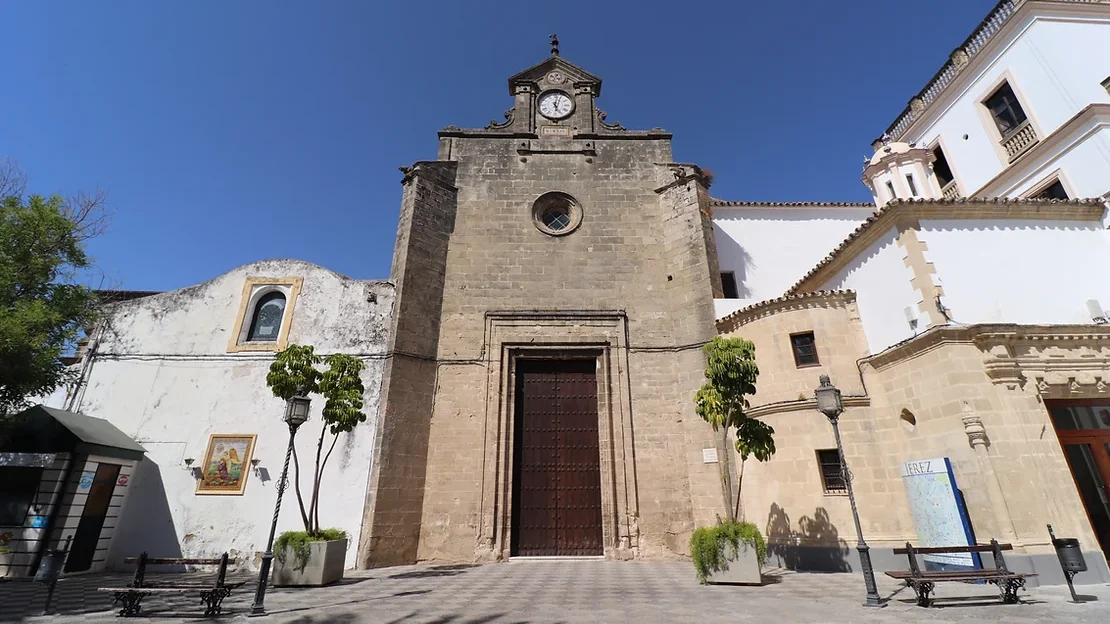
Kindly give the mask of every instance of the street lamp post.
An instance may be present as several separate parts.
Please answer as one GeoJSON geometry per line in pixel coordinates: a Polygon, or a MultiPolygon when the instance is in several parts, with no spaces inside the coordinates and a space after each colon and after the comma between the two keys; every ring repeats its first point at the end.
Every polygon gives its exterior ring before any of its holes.
{"type": "Polygon", "coordinates": [[[817,409],[825,415],[832,425],[836,441],[842,477],[846,485],[858,539],[857,548],[867,592],[866,600],[863,606],[874,607],[882,607],[886,605],[879,596],[869,552],[869,548],[864,539],[852,487],[851,476],[846,463],[838,423],[839,415],[844,411],[842,398],[839,389],[832,385],[827,375],[821,375],[820,380],[820,387],[815,390],[817,409]]]}
{"type": "Polygon", "coordinates": [[[294,442],[296,431],[308,418],[311,400],[299,393],[287,401],[285,415],[283,419],[289,427],[289,441],[281,477],[277,484],[277,497],[266,550],[262,558],[259,579],[254,600],[250,612],[251,616],[265,615],[264,602],[268,578],[272,560],[274,555],[272,551],[283,493],[287,486],[287,477],[290,460],[294,447],[294,442]]]}

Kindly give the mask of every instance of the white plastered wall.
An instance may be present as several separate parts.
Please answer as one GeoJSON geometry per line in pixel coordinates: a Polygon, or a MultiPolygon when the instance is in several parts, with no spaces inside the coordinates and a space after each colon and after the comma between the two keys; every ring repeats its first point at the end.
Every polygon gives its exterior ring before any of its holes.
{"type": "Polygon", "coordinates": [[[733,208],[714,206],[713,219],[720,270],[735,272],[740,299],[715,299],[716,317],[721,318],[745,306],[780,296],[825,257],[873,212],[871,207],[849,208],[798,208],[780,207],[758,208],[733,208]]]}
{"type": "MultiPolygon", "coordinates": [[[[857,304],[870,352],[876,353],[913,335],[914,331],[906,318],[904,309],[909,306],[916,315],[921,297],[911,284],[913,272],[905,263],[905,252],[896,242],[897,230],[891,228],[865,250],[855,256],[850,264],[822,284],[818,290],[855,290],[857,295],[857,304]]],[[[919,320],[919,329],[924,329],[924,320],[919,320]]]]}
{"type": "MultiPolygon", "coordinates": [[[[978,73],[950,104],[940,111],[937,119],[903,140],[930,144],[943,135],[946,156],[963,194],[970,194],[983,186],[1007,166],[997,150],[998,135],[983,115],[981,101],[996,82],[1007,75],[1027,115],[1032,118],[1042,140],[1089,104],[1097,102],[1110,102],[1110,95],[1100,84],[1110,73],[1110,11],[1101,10],[1102,18],[1074,16],[1067,18],[1045,14],[1025,20],[990,62],[976,66],[978,73]]],[[[1105,178],[1110,169],[1103,163],[1100,168],[1105,178]]]]}
{"type": "MultiPolygon", "coordinates": [[[[244,282],[249,277],[303,277],[303,286],[293,306],[289,343],[314,345],[318,354],[342,352],[361,357],[368,364],[362,376],[366,390],[363,410],[369,417],[350,434],[342,434],[327,466],[321,494],[321,526],[345,529],[351,538],[346,565],[354,565],[372,454],[393,290],[389,283],[352,280],[307,263],[283,260],[246,265],[199,286],[126,302],[115,308],[74,411],[107,419],[147,449],[146,458],[135,467],[128,504],[113,541],[110,562],[116,565],[144,550],[164,556],[215,557],[226,550],[248,567],[256,567],[268,534],[288,438],[288,428],[282,421],[284,402],[273,397],[264,380],[273,352],[227,353],[228,344],[239,311],[244,282]],[[253,457],[258,460],[257,471],[249,468],[243,495],[196,495],[196,479],[184,460],[191,457],[199,468],[211,434],[257,434],[253,457]]],[[[310,420],[298,431],[297,442],[304,496],[311,496],[311,472],[321,427],[322,398],[314,395],[310,420]]],[[[303,529],[294,491],[286,491],[277,530],[303,529]]]]}
{"type": "Polygon", "coordinates": [[[1105,272],[1110,254],[1110,240],[1101,223],[1029,220],[922,220],[919,237],[927,244],[926,257],[933,265],[944,292],[943,301],[954,321],[967,324],[994,322],[1040,324],[1091,323],[1085,302],[1096,298],[1105,307],[1110,307],[1110,281],[1097,277],[1105,272]]]}

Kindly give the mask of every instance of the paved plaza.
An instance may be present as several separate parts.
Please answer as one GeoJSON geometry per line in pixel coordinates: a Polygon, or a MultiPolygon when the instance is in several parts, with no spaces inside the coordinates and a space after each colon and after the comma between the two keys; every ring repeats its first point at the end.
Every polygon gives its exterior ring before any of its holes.
{"type": "MultiPolygon", "coordinates": [[[[267,598],[269,617],[249,620],[245,615],[252,601],[253,584],[245,585],[225,602],[224,622],[325,623],[391,623],[440,624],[618,622],[754,622],[824,623],[1001,622],[1020,624],[1039,622],[1104,623],[1110,621],[1110,586],[1083,586],[1079,591],[1091,601],[1080,604],[1069,603],[1066,587],[1036,588],[1022,592],[1023,605],[1000,605],[993,586],[944,583],[938,587],[939,605],[925,610],[914,605],[912,592],[885,578],[880,578],[880,594],[891,599],[885,609],[862,608],[863,579],[857,574],[799,573],[775,569],[766,571],[768,583],[761,587],[697,585],[690,563],[585,561],[517,561],[509,563],[474,566],[412,566],[353,572],[339,585],[313,589],[272,589],[267,598]]],[[[196,599],[152,597],[144,605],[144,618],[116,619],[109,596],[95,592],[96,587],[129,582],[130,575],[99,574],[67,578],[60,583],[55,597],[56,615],[41,616],[46,589],[29,581],[0,582],[0,620],[28,622],[173,622],[198,620],[203,610],[196,599]]]]}

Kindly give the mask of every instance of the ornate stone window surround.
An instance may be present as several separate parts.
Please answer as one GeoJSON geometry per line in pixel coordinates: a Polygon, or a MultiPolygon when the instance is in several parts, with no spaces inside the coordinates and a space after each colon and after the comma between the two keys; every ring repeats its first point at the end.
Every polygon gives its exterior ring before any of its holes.
{"type": "Polygon", "coordinates": [[[1008,167],[1019,159],[1025,154],[1038,142],[1046,136],[1030,100],[1022,90],[1010,70],[1005,70],[998,78],[981,91],[975,100],[977,104],[976,109],[991,141],[993,149],[998,156],[1004,169],[1008,167]],[[1026,117],[1026,121],[1019,125],[1017,130],[1004,137],[999,130],[986,103],[996,92],[1006,84],[1011,88],[1021,107],[1026,117]],[[1031,128],[1034,135],[1032,143],[1023,149],[1015,156],[1011,158],[1007,153],[1005,146],[1007,142],[1023,132],[1025,126],[1031,128]]]}
{"type": "Polygon", "coordinates": [[[303,283],[303,277],[248,277],[245,281],[234,328],[228,345],[227,352],[269,351],[274,353],[287,347],[289,330],[296,302],[303,283]],[[247,341],[247,334],[257,306],[261,298],[273,292],[281,292],[287,298],[277,342],[247,341]]]}
{"type": "Polygon", "coordinates": [[[944,138],[938,134],[934,140],[927,147],[930,153],[935,153],[936,149],[939,147],[943,153],[953,177],[953,180],[945,187],[941,187],[934,170],[935,158],[929,165],[929,170],[931,174],[931,183],[935,185],[938,191],[938,197],[945,197],[946,188],[951,193],[953,188],[955,194],[946,198],[954,199],[963,195],[963,190],[967,188],[964,184],[958,167],[954,167],[952,161],[951,156],[952,152],[948,148],[944,138]]]}
{"type": "Polygon", "coordinates": [[[487,312],[484,349],[487,356],[487,380],[484,423],[485,437],[477,551],[477,560],[504,560],[510,558],[516,361],[525,359],[595,356],[597,363],[599,434],[604,556],[611,559],[630,559],[637,555],[639,547],[637,488],[632,448],[631,395],[628,375],[627,318],[623,311],[517,312],[487,312]]]}

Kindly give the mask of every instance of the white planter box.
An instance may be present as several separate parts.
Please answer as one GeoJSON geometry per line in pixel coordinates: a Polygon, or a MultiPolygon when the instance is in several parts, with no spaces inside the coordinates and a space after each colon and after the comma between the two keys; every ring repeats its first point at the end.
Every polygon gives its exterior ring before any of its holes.
{"type": "Polygon", "coordinates": [[[724,555],[728,563],[728,569],[707,574],[707,582],[713,584],[743,584],[762,585],[761,570],[756,549],[741,541],[735,553],[731,552],[731,547],[726,546],[724,555]]]}
{"type": "Polygon", "coordinates": [[[292,552],[287,550],[284,554],[285,561],[283,562],[275,557],[272,584],[276,586],[322,586],[338,581],[343,577],[348,539],[328,541],[309,542],[310,555],[303,569],[295,568],[297,563],[292,552]]]}

